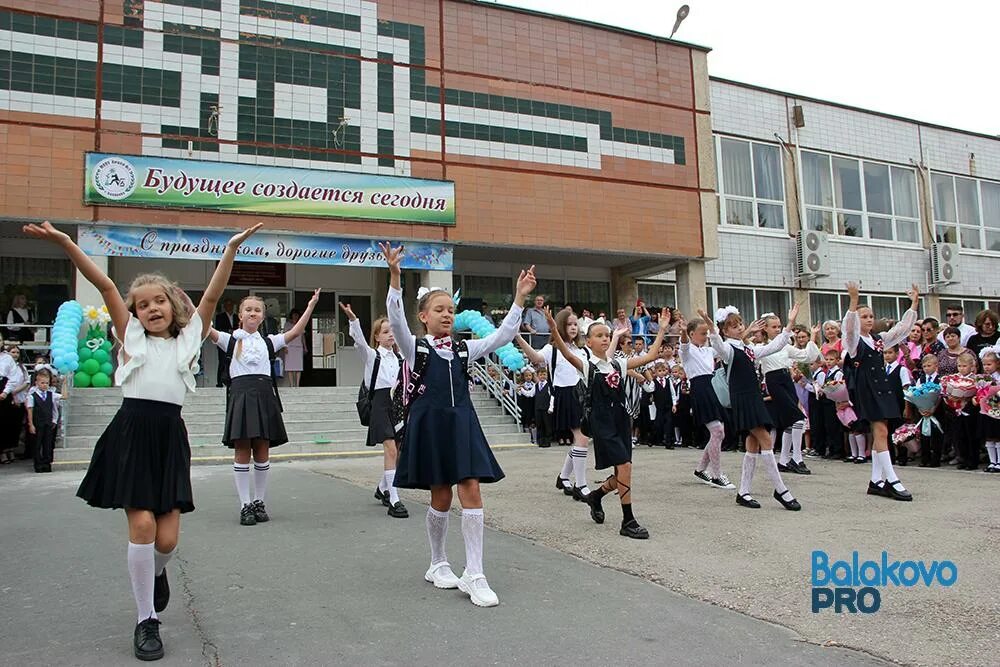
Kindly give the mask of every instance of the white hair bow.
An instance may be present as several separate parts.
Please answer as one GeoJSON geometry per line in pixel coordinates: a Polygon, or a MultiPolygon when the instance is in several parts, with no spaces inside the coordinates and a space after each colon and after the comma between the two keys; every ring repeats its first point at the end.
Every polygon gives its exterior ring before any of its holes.
{"type": "Polygon", "coordinates": [[[714,317],[716,323],[723,323],[729,315],[740,315],[738,309],[731,305],[716,310],[714,317]]]}
{"type": "Polygon", "coordinates": [[[980,360],[985,359],[986,354],[992,353],[999,357],[1000,357],[1000,345],[996,345],[994,346],[988,346],[979,351],[979,356],[980,360]]]}
{"type": "Polygon", "coordinates": [[[765,319],[773,317],[778,317],[775,313],[771,312],[768,312],[761,315],[761,319],[765,319]]]}
{"type": "Polygon", "coordinates": [[[420,287],[417,292],[417,301],[421,300],[424,296],[432,292],[439,291],[445,292],[446,290],[440,287],[429,287],[431,288],[424,287],[420,287]]]}

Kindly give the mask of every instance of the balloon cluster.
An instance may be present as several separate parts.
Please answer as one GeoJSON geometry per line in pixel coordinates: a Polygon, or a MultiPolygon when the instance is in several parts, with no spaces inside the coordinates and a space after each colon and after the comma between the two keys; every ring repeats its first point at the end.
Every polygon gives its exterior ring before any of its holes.
{"type": "Polygon", "coordinates": [[[77,370],[80,362],[77,351],[77,345],[78,333],[83,320],[83,308],[77,301],[68,301],[60,304],[51,332],[51,361],[60,374],[65,374],[77,370]]]}
{"type": "Polygon", "coordinates": [[[83,314],[89,325],[86,336],[78,342],[77,351],[79,362],[79,367],[74,377],[74,386],[79,387],[92,387],[103,388],[112,386],[113,368],[110,355],[113,344],[106,339],[105,328],[111,318],[105,305],[99,309],[93,306],[83,309],[83,314]]]}
{"type": "MultiPolygon", "coordinates": [[[[472,310],[466,310],[461,312],[456,316],[454,325],[456,330],[461,331],[469,330],[481,339],[496,331],[496,327],[479,312],[472,310]]],[[[521,353],[511,342],[499,348],[495,353],[504,367],[514,371],[519,371],[527,365],[521,353]]]]}

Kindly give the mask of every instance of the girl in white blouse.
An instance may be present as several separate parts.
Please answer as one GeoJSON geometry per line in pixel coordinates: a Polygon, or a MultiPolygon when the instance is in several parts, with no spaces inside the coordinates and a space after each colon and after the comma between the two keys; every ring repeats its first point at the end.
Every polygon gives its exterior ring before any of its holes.
{"type": "Polygon", "coordinates": [[[393,393],[399,384],[402,367],[401,358],[395,348],[395,341],[388,317],[378,317],[372,327],[371,345],[366,341],[360,322],[349,304],[339,303],[340,307],[349,320],[349,332],[364,361],[362,384],[365,391],[369,391],[371,399],[371,410],[366,441],[367,446],[383,445],[383,473],[373,496],[387,508],[387,515],[396,518],[409,518],[408,510],[400,500],[394,481],[398,453],[395,435],[395,422],[392,412],[393,393]],[[377,376],[375,365],[376,359],[378,363],[377,376]]]}
{"type": "Polygon", "coordinates": [[[270,469],[269,450],[288,441],[272,376],[271,352],[276,353],[302,334],[318,301],[320,290],[316,289],[302,316],[289,331],[279,334],[268,334],[266,343],[258,330],[267,314],[263,299],[256,296],[244,297],[237,312],[241,325],[230,334],[211,329],[210,337],[224,353],[229,364],[229,386],[223,443],[234,450],[234,479],[241,505],[240,524],[250,526],[270,520],[264,503],[270,469]],[[254,461],[254,488],[251,502],[250,467],[251,448],[254,461]]]}
{"type": "Polygon", "coordinates": [[[218,301],[229,278],[237,250],[262,224],[238,233],[229,240],[197,310],[181,289],[161,275],[148,274],[135,277],[124,301],[113,281],[65,234],[47,222],[23,227],[25,234],[59,245],[87,280],[99,290],[112,319],[114,333],[122,344],[115,379],[124,396],[123,404],[96,444],[91,463],[76,495],[98,508],[125,508],[129,529],[128,568],[138,613],[133,649],[137,659],[155,660],[164,656],[157,614],[167,606],[169,595],[165,566],[175,551],[179,534],[180,514],[194,509],[190,477],[190,446],[180,410],[187,392],[195,392],[194,366],[218,301]]]}

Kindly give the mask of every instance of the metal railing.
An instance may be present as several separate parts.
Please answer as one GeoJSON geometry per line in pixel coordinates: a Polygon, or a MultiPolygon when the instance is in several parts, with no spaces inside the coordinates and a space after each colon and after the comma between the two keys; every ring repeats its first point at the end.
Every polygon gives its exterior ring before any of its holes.
{"type": "Polygon", "coordinates": [[[519,425],[521,421],[520,409],[516,399],[516,395],[512,396],[504,390],[504,383],[502,379],[506,377],[504,369],[495,361],[492,356],[481,359],[469,365],[469,370],[474,380],[486,390],[489,395],[498,401],[503,411],[511,415],[519,425]],[[490,369],[495,371],[499,380],[490,375],[490,369]]]}

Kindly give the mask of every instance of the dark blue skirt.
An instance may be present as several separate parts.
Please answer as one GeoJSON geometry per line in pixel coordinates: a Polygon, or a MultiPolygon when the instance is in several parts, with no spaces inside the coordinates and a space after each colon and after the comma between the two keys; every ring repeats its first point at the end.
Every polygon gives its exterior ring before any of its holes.
{"type": "Polygon", "coordinates": [[[788,370],[782,369],[767,373],[765,377],[766,386],[771,400],[766,402],[766,406],[771,418],[773,427],[781,433],[806,417],[799,408],[794,383],[788,370]]]}
{"type": "Polygon", "coordinates": [[[725,423],[726,419],[725,410],[722,406],[712,385],[712,375],[703,375],[694,377],[690,381],[691,390],[690,394],[692,410],[696,424],[700,426],[715,421],[725,423]]]}
{"type": "Polygon", "coordinates": [[[461,404],[455,407],[430,407],[419,399],[411,406],[397,463],[394,485],[398,488],[429,489],[433,486],[452,486],[466,479],[477,479],[482,483],[495,483],[505,477],[490,448],[474,410],[469,404],[461,404]]]}
{"type": "Polygon", "coordinates": [[[272,379],[264,375],[246,375],[233,378],[228,392],[223,443],[232,449],[236,440],[267,440],[270,447],[276,447],[286,443],[288,439],[283,421],[280,404],[274,390],[272,379]]]}
{"type": "Polygon", "coordinates": [[[567,431],[579,429],[583,413],[575,386],[553,387],[554,403],[553,426],[554,432],[567,431]]]}

